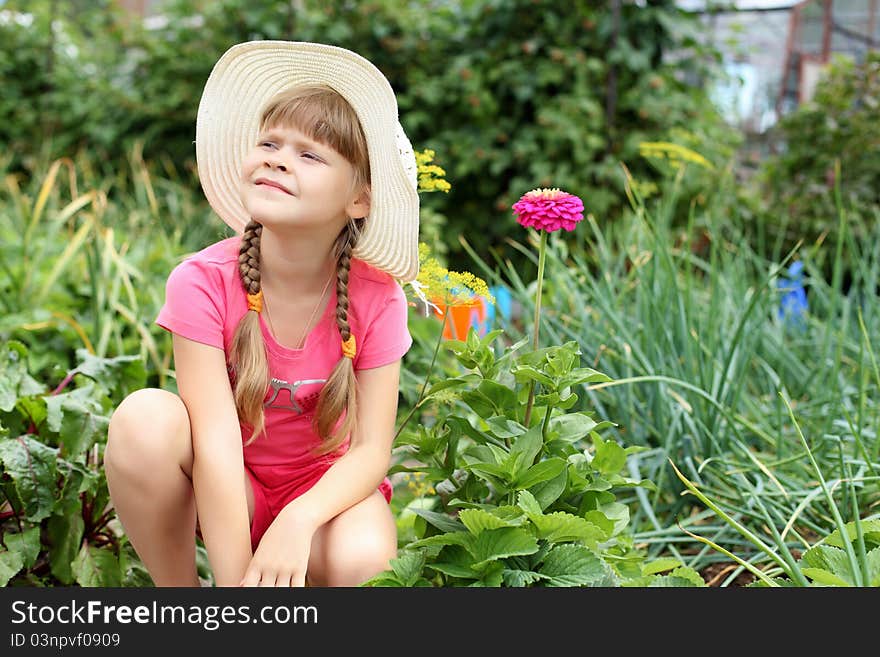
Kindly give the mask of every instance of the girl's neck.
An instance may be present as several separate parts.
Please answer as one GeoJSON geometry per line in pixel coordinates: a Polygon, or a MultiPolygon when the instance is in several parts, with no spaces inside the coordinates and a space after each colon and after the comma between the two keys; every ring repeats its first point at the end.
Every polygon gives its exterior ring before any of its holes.
{"type": "Polygon", "coordinates": [[[332,249],[335,238],[326,243],[302,240],[296,241],[283,241],[264,227],[260,242],[261,260],[260,268],[261,284],[265,291],[273,291],[277,297],[298,298],[319,294],[328,279],[336,270],[336,262],[332,256],[332,249]]]}

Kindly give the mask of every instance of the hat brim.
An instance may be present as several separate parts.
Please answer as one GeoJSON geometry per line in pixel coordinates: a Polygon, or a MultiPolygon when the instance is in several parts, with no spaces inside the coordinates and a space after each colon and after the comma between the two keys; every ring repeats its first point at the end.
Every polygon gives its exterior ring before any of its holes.
{"type": "Polygon", "coordinates": [[[418,273],[418,222],[419,202],[416,184],[415,162],[411,146],[398,122],[396,98],[387,79],[370,61],[348,50],[323,44],[281,41],[255,41],[233,45],[216,63],[205,86],[199,105],[196,126],[196,153],[199,178],[207,200],[221,219],[240,234],[250,219],[240,200],[240,178],[243,159],[258,138],[260,114],[270,99],[284,89],[309,84],[324,84],[334,89],[347,100],[358,116],[367,141],[371,172],[371,210],[353,255],[401,280],[414,280],[418,273]]]}

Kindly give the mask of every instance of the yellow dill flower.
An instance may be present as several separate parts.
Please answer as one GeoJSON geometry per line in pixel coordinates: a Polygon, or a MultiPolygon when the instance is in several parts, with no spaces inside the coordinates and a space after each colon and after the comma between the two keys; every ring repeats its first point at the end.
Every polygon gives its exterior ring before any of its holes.
{"type": "Polygon", "coordinates": [[[432,149],[424,149],[423,151],[414,153],[417,165],[418,175],[418,192],[430,192],[437,191],[448,192],[451,187],[450,183],[443,178],[446,174],[444,169],[434,164],[430,164],[433,160],[435,153],[432,149]]]}
{"type": "Polygon", "coordinates": [[[451,271],[444,267],[434,258],[430,254],[430,249],[426,243],[419,243],[419,273],[416,280],[427,298],[436,303],[440,302],[449,306],[474,304],[478,301],[477,297],[483,297],[494,304],[494,298],[491,294],[485,281],[469,272],[461,272],[451,271]]]}
{"type": "Polygon", "coordinates": [[[683,164],[688,162],[693,163],[710,170],[716,169],[705,157],[693,150],[681,145],[669,142],[640,142],[639,147],[640,155],[647,158],[668,159],[673,166],[680,168],[683,164]]]}

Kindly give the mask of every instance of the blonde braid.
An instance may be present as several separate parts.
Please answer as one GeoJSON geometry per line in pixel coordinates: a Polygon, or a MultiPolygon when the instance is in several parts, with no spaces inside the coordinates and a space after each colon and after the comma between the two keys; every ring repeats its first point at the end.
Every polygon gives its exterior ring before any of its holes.
{"type": "Polygon", "coordinates": [[[260,326],[259,315],[262,309],[262,294],[260,268],[260,240],[263,226],[251,219],[246,226],[240,243],[238,261],[239,272],[248,301],[248,310],[239,323],[232,341],[230,358],[235,375],[233,394],[236,408],[240,421],[253,427],[253,431],[246,445],[254,441],[265,429],[265,416],[263,406],[269,379],[268,359],[260,326]]]}

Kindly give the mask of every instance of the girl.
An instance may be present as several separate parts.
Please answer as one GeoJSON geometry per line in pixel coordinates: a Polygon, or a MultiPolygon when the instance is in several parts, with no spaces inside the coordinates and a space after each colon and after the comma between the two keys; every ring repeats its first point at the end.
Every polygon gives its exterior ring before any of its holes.
{"type": "Polygon", "coordinates": [[[200,102],[195,134],[200,181],[211,206],[239,235],[214,243],[183,261],[168,276],[165,302],[155,322],[172,333],[178,393],[146,388],[129,395],[112,414],[104,463],[110,494],[123,527],[157,586],[198,586],[194,532],[201,532],[217,586],[355,586],[385,569],[396,554],[396,526],[388,505],[392,491],[387,477],[397,406],[400,361],[413,342],[407,328],[407,301],[398,280],[413,281],[418,271],[418,205],[415,158],[397,119],[397,103],[388,81],[372,64],[350,51],[325,45],[274,41],[243,43],[229,49],[214,66],[200,102]]]}

